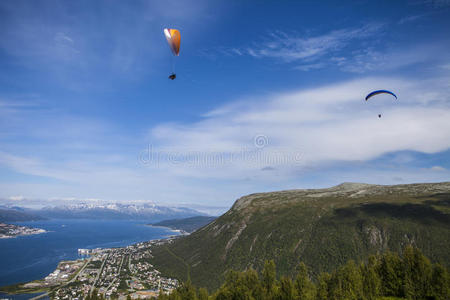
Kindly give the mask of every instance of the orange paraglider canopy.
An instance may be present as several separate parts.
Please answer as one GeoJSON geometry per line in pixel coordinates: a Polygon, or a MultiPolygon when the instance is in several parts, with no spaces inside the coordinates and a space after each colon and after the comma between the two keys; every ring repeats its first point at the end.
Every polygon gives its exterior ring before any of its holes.
{"type": "Polygon", "coordinates": [[[180,32],[176,29],[171,29],[165,28],[164,31],[165,36],[173,54],[176,56],[179,56],[180,46],[181,37],[180,32]]]}

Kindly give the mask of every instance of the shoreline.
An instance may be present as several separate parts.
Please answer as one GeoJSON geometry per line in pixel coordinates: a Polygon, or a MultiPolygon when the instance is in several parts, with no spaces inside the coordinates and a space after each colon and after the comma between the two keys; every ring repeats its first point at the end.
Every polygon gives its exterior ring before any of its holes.
{"type": "Polygon", "coordinates": [[[0,239],[9,239],[18,237],[35,235],[42,234],[50,232],[46,230],[41,228],[37,228],[19,225],[3,223],[0,223],[0,228],[7,231],[5,232],[7,233],[1,233],[0,235],[0,239]]]}
{"type": "MultiPolygon", "coordinates": [[[[0,293],[7,295],[36,294],[47,293],[56,287],[48,285],[46,286],[41,285],[45,282],[45,278],[41,278],[30,281],[17,283],[10,285],[0,287],[0,293]],[[37,286],[31,287],[30,284],[33,285],[34,284],[37,286]],[[30,287],[26,287],[27,284],[30,287]]],[[[183,236],[182,231],[172,229],[168,227],[160,226],[151,226],[167,229],[177,234],[171,235],[167,235],[162,238],[152,239],[146,241],[133,243],[127,246],[102,248],[95,248],[91,250],[97,250],[93,253],[88,254],[85,256],[91,257],[97,254],[102,253],[106,253],[117,250],[124,249],[131,247],[136,247],[140,244],[151,244],[170,243],[174,239],[183,236]]],[[[89,261],[89,258],[78,258],[74,260],[60,260],[56,268],[52,273],[58,270],[61,264],[73,264],[80,263],[84,261],[89,261]]],[[[143,225],[150,226],[152,225],[145,224],[143,225]]]]}
{"type": "MultiPolygon", "coordinates": [[[[157,225],[149,224],[145,224],[143,225],[148,226],[156,228],[160,228],[169,229],[171,231],[179,234],[179,236],[183,236],[191,234],[190,233],[180,229],[175,229],[170,227],[157,225]]],[[[167,236],[170,237],[172,236],[167,236]]]]}

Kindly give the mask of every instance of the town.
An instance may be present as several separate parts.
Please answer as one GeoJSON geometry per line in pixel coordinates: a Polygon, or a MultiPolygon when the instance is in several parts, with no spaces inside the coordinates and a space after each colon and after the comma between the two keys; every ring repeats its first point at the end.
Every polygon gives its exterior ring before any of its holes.
{"type": "Polygon", "coordinates": [[[41,280],[24,284],[22,288],[39,290],[46,289],[49,297],[56,300],[65,299],[83,299],[94,294],[105,299],[125,299],[129,296],[133,299],[149,299],[157,296],[161,293],[169,293],[178,286],[179,282],[175,279],[163,277],[148,261],[152,257],[151,246],[174,242],[172,238],[143,242],[122,248],[92,249],[79,249],[78,254],[83,257],[74,261],[60,262],[56,270],[41,280]]]}
{"type": "Polygon", "coordinates": [[[43,229],[27,227],[28,226],[22,226],[14,225],[10,224],[0,223],[0,238],[13,238],[18,236],[29,235],[37,234],[46,233],[47,231],[43,229]]]}

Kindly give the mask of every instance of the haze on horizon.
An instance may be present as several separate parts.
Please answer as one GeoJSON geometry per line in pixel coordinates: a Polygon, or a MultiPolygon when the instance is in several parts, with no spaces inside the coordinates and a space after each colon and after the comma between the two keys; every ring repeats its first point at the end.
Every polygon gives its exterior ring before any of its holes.
{"type": "Polygon", "coordinates": [[[383,184],[448,181],[450,176],[450,2],[445,0],[427,1],[358,1],[347,3],[305,1],[281,3],[277,1],[147,1],[120,2],[98,1],[0,1],[0,198],[8,201],[42,203],[93,201],[144,202],[202,207],[228,207],[240,196],[251,193],[285,189],[327,187],[347,181],[383,184]],[[166,79],[171,71],[171,55],[163,34],[164,27],[177,28],[181,33],[181,50],[176,62],[177,79],[173,81],[166,79]],[[396,91],[398,102],[383,95],[371,102],[364,102],[365,95],[376,88],[396,91]]]}

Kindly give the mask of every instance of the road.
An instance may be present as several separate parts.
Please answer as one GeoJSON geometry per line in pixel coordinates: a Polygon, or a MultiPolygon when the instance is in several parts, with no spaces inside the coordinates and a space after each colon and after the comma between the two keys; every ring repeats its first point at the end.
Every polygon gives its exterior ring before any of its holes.
{"type": "Polygon", "coordinates": [[[109,257],[109,253],[108,253],[101,266],[99,272],[96,277],[91,287],[90,294],[91,296],[95,288],[95,284],[96,285],[99,278],[103,270],[105,264],[109,257]]]}
{"type": "Polygon", "coordinates": [[[39,295],[35,297],[28,299],[31,300],[35,300],[40,299],[44,297],[49,295],[47,291],[46,293],[39,295]]]}

